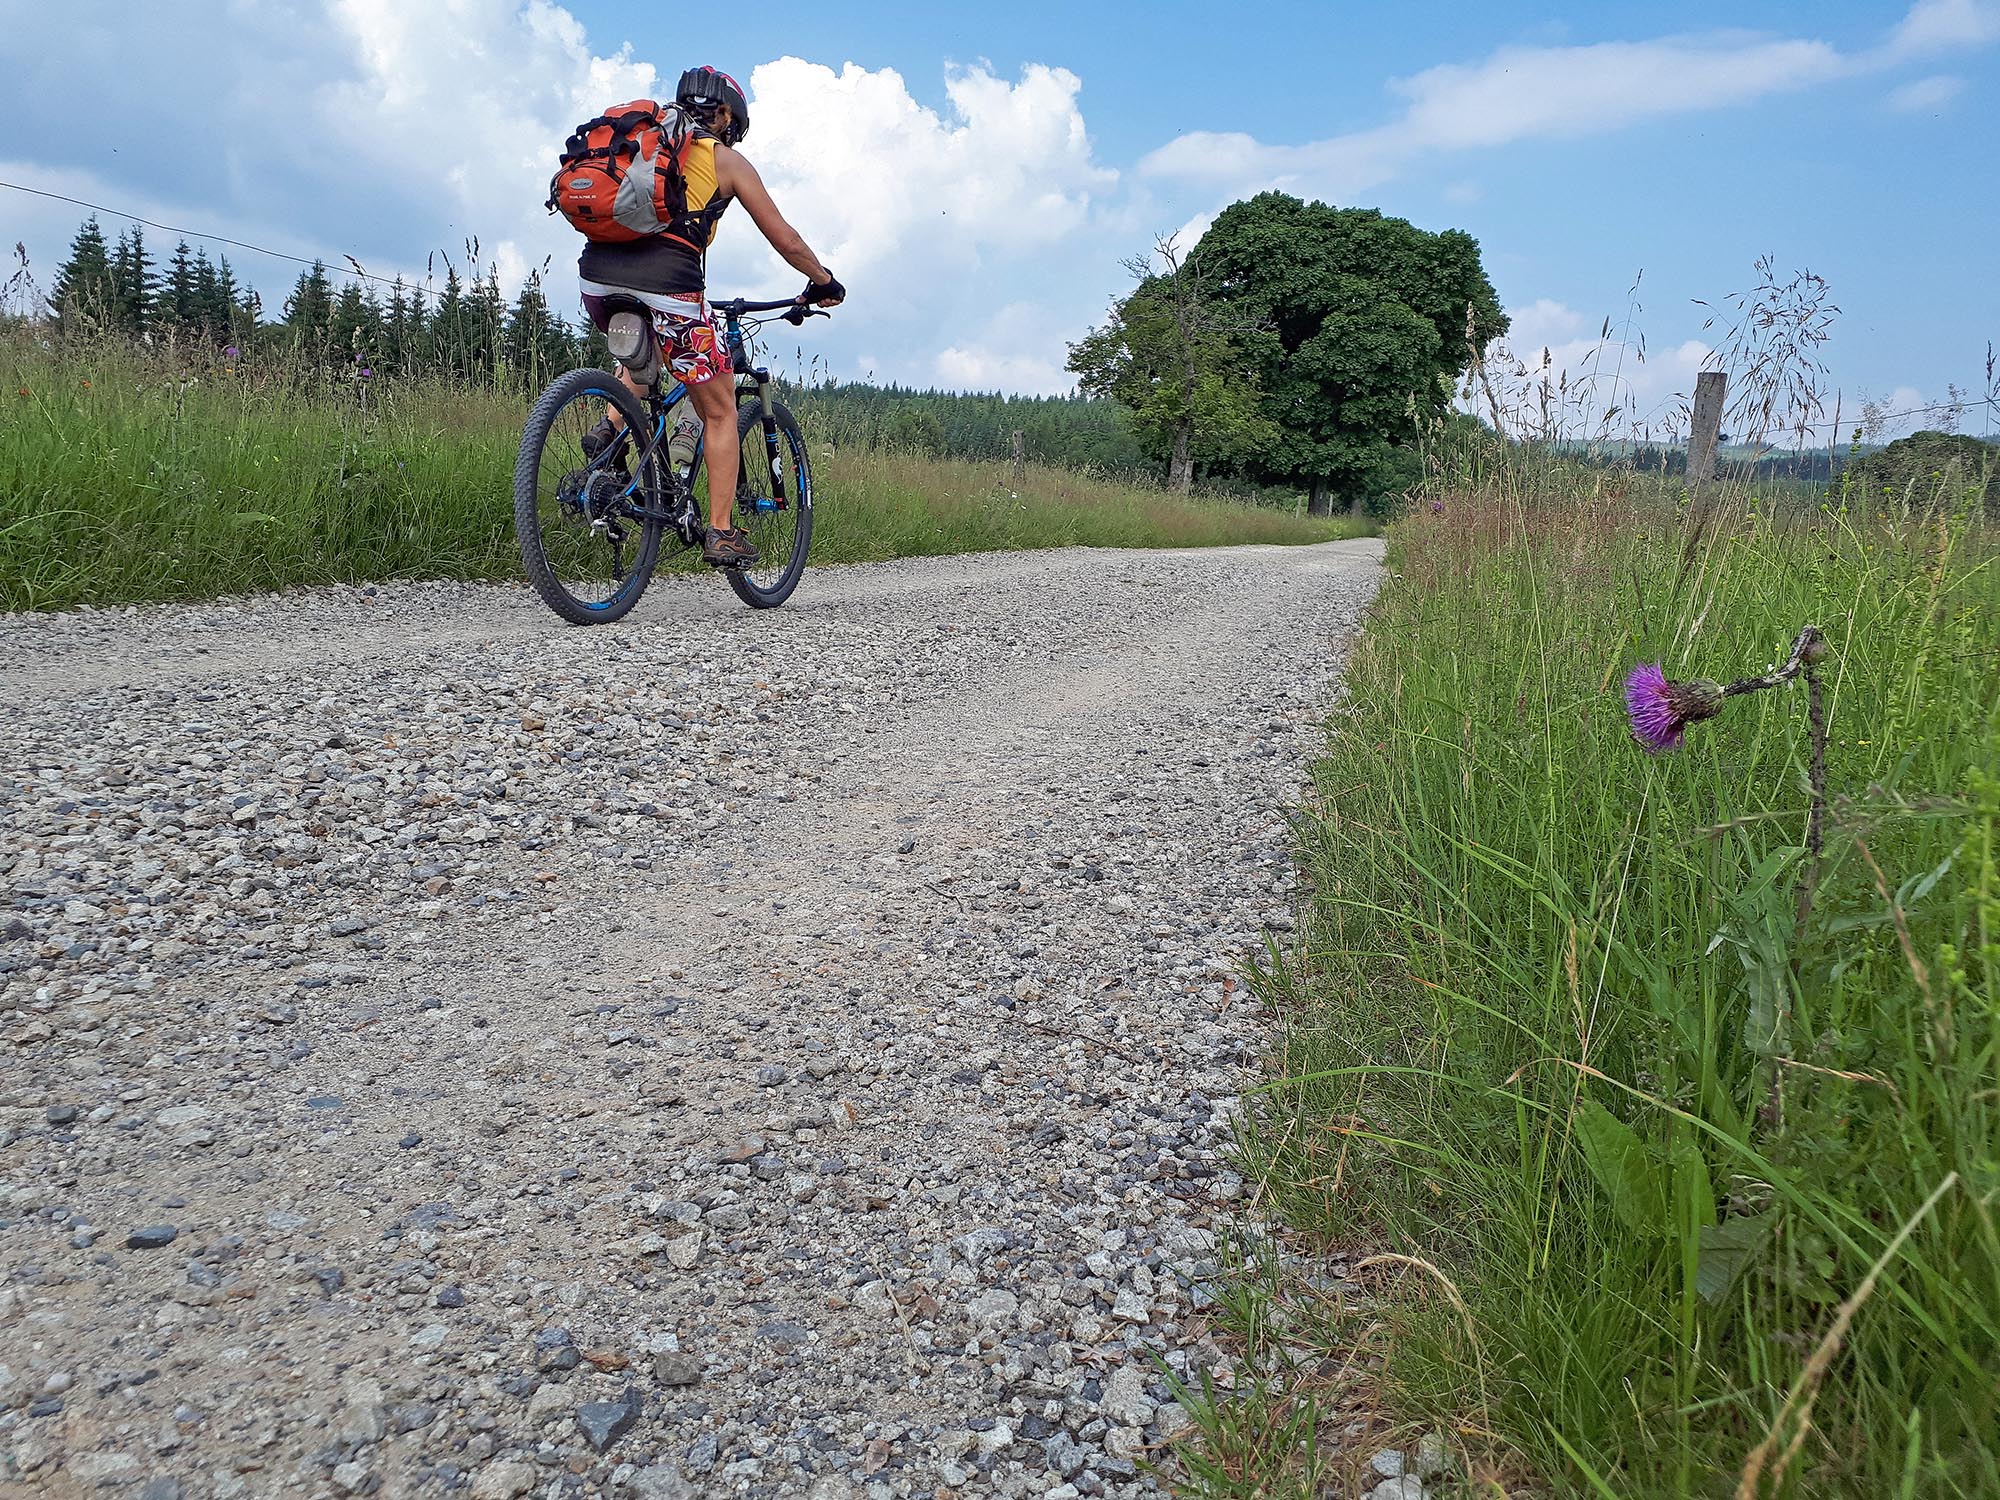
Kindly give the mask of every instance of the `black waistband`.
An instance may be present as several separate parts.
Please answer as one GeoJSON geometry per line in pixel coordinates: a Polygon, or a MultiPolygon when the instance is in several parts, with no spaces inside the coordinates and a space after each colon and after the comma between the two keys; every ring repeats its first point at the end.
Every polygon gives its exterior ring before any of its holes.
{"type": "Polygon", "coordinates": [[[649,292],[705,294],[705,275],[702,257],[686,244],[660,235],[654,236],[624,244],[587,242],[579,259],[579,274],[585,279],[649,292]]]}

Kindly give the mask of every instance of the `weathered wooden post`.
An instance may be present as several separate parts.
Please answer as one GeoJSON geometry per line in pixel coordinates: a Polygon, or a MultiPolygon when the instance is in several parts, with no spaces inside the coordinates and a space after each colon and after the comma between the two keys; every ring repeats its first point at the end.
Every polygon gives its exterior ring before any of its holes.
{"type": "Polygon", "coordinates": [[[1692,410],[1687,456],[1686,484],[1688,496],[1680,572],[1684,578],[1706,543],[1712,519],[1719,509],[1719,496],[1712,490],[1727,380],[1722,372],[1705,371],[1698,374],[1692,410]]]}
{"type": "Polygon", "coordinates": [[[1020,430],[1014,430],[1011,435],[1012,453],[1012,478],[1014,487],[1018,490],[1025,484],[1025,460],[1024,433],[1020,430]]]}
{"type": "Polygon", "coordinates": [[[1698,374],[1692,409],[1687,458],[1687,486],[1691,496],[1713,480],[1726,394],[1726,374],[1718,371],[1705,371],[1698,374]]]}

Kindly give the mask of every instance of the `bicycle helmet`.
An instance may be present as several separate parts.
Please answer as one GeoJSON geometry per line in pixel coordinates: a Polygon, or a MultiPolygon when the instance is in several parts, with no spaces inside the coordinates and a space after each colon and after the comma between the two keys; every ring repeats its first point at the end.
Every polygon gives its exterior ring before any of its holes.
{"type": "Polygon", "coordinates": [[[726,145],[734,146],[748,133],[749,117],[747,101],[741,88],[730,75],[706,65],[687,70],[680,78],[676,92],[676,102],[706,125],[718,106],[727,106],[731,116],[731,125],[721,137],[726,145]]]}

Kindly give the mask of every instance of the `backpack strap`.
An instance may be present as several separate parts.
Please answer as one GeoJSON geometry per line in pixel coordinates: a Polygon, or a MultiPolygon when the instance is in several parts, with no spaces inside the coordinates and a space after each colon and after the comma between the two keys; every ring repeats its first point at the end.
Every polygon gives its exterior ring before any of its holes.
{"type": "Polygon", "coordinates": [[[687,183],[684,165],[687,149],[698,140],[720,140],[698,122],[676,107],[676,113],[680,116],[679,127],[671,137],[673,170],[666,190],[668,214],[666,235],[698,253],[704,261],[718,221],[733,199],[718,192],[699,210],[690,210],[687,200],[687,183]]]}
{"type": "Polygon", "coordinates": [[[637,155],[637,147],[633,138],[642,127],[657,120],[657,116],[641,109],[614,115],[600,115],[580,125],[568,138],[563,149],[561,160],[569,164],[594,158],[606,158],[615,164],[619,158],[637,155]],[[593,132],[608,126],[612,134],[604,147],[591,147],[587,140],[593,132]]]}

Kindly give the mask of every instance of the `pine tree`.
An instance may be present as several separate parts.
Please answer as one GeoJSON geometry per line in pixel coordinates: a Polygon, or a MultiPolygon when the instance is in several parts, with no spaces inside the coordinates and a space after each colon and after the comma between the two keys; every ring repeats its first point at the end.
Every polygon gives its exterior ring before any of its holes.
{"type": "Polygon", "coordinates": [[[576,365],[576,347],[567,325],[553,316],[541,287],[540,272],[534,272],[525,281],[509,319],[506,332],[505,359],[509,377],[517,387],[530,391],[538,390],[557,374],[576,365]]]}
{"type": "Polygon", "coordinates": [[[394,282],[382,317],[381,362],[380,368],[384,373],[405,374],[411,369],[413,308],[410,293],[399,275],[394,282]]]}
{"type": "Polygon", "coordinates": [[[69,258],[58,270],[49,301],[64,329],[72,331],[91,324],[101,325],[109,319],[116,298],[106,243],[98,221],[94,216],[81,227],[71,247],[69,258]]]}
{"type": "Polygon", "coordinates": [[[197,296],[197,271],[187,242],[183,240],[178,243],[171,261],[158,309],[159,321],[170,324],[179,332],[186,333],[198,330],[200,323],[199,308],[197,296]]]}
{"type": "Polygon", "coordinates": [[[196,252],[193,270],[192,309],[190,321],[203,337],[218,344],[224,341],[228,328],[228,310],[215,265],[208,259],[205,248],[196,252]]]}
{"type": "Polygon", "coordinates": [[[331,357],[338,363],[372,367],[380,351],[382,328],[381,308],[362,291],[359,283],[350,280],[335,300],[330,317],[328,341],[331,357]]]}
{"type": "Polygon", "coordinates": [[[468,300],[472,340],[468,372],[483,382],[496,380],[500,371],[508,309],[498,284],[497,269],[489,269],[487,277],[475,283],[473,292],[468,300]]]}
{"type": "Polygon", "coordinates": [[[239,285],[227,257],[222,256],[217,271],[219,299],[218,315],[221,321],[218,335],[230,345],[240,347],[247,344],[256,331],[262,316],[261,298],[254,288],[239,285]]]}
{"type": "Polygon", "coordinates": [[[333,312],[333,294],[324,263],[315,261],[310,270],[301,274],[284,308],[284,324],[301,347],[325,357],[329,349],[333,312]]]}
{"type": "Polygon", "coordinates": [[[448,265],[446,282],[430,321],[430,341],[435,351],[436,364],[442,373],[452,377],[463,377],[470,370],[466,299],[454,266],[448,265]]]}
{"type": "Polygon", "coordinates": [[[112,314],[114,324],[130,335],[143,338],[151,326],[157,294],[157,278],[144,242],[143,227],[135,224],[118,242],[111,259],[113,295],[112,314]]]}

